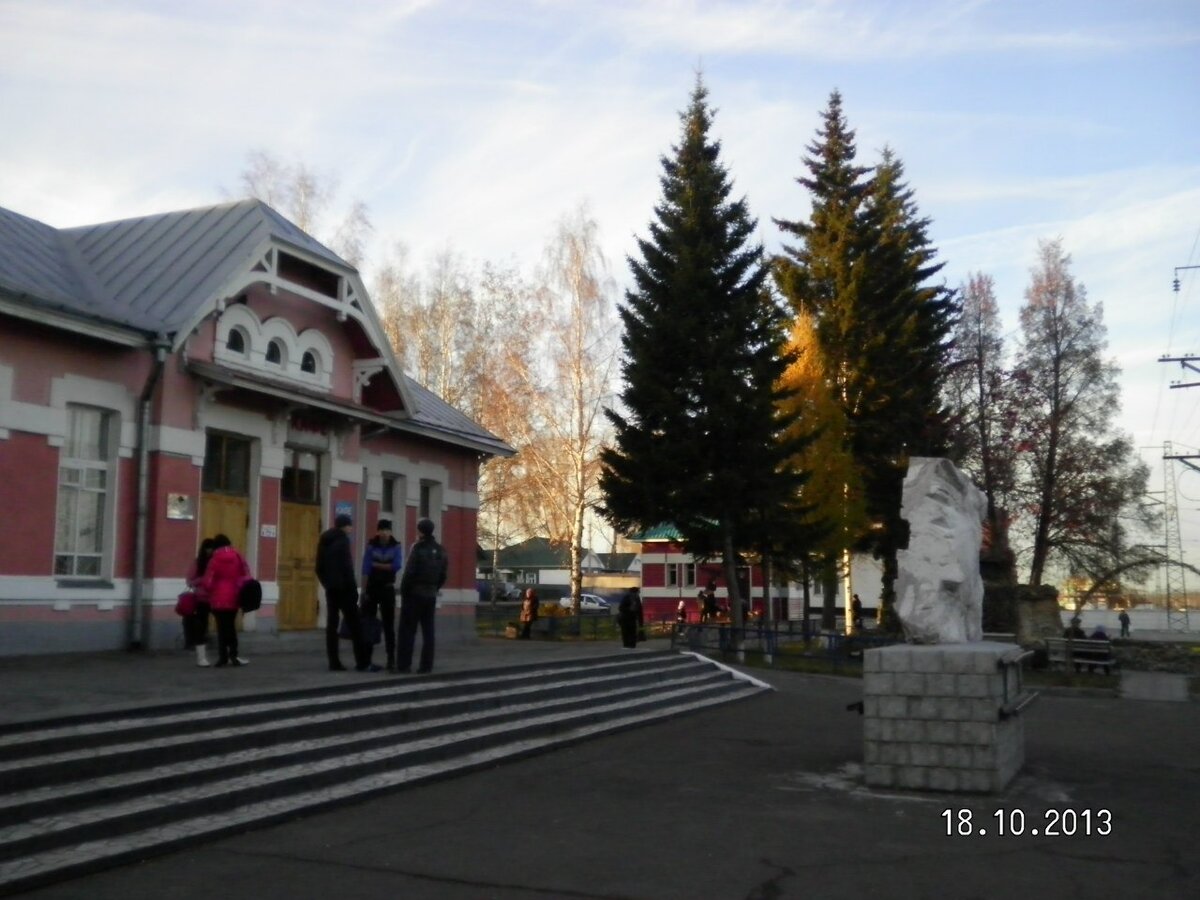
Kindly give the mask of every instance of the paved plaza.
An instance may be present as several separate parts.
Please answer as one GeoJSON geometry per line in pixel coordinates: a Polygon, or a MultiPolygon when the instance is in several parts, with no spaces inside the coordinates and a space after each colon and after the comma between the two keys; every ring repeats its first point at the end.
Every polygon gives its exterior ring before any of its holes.
{"type": "MultiPolygon", "coordinates": [[[[414,788],[29,892],[29,898],[309,898],[703,898],[1130,897],[1200,897],[1200,759],[1200,704],[1141,701],[1081,694],[1044,696],[1026,712],[1026,769],[1002,796],[883,792],[862,785],[862,719],[845,707],[862,697],[859,680],[752,670],[777,689],[770,694],[597,739],[565,749],[414,788]]],[[[250,635],[245,645],[252,664],[243,670],[199,670],[181,652],[2,661],[0,671],[7,721],[246,691],[325,685],[333,678],[385,678],[381,675],[324,672],[319,640],[289,641],[250,635]]],[[[616,650],[612,644],[485,641],[440,649],[442,671],[476,669],[616,650]]]]}

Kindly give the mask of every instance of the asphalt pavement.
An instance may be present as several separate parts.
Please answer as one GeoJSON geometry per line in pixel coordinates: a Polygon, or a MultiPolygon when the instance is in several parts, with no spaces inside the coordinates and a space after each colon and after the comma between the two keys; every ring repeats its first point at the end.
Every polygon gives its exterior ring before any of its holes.
{"type": "MultiPolygon", "coordinates": [[[[1025,712],[1026,768],[1002,796],[880,792],[862,785],[862,719],[845,708],[862,696],[856,679],[751,670],[776,688],[773,693],[414,788],[29,892],[29,898],[190,900],[194,898],[445,898],[648,898],[992,898],[1200,897],[1200,705],[1067,695],[1044,696],[1025,712]]],[[[327,685],[333,680],[405,677],[326,671],[318,634],[282,639],[250,635],[242,641],[251,666],[239,669],[198,669],[183,651],[14,658],[0,662],[4,722],[214,696],[327,685]]],[[[616,644],[485,640],[439,648],[439,671],[482,669],[567,656],[620,652],[616,644]]]]}

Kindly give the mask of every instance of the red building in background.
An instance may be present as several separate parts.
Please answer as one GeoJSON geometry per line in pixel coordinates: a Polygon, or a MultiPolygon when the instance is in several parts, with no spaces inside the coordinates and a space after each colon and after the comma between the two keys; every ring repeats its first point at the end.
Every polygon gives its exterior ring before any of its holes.
{"type": "MultiPolygon", "coordinates": [[[[729,592],[723,563],[720,559],[698,561],[686,550],[678,533],[673,526],[659,525],[631,538],[640,544],[641,576],[641,591],[644,613],[648,620],[675,619],[680,599],[684,600],[688,621],[699,621],[698,593],[711,583],[714,587],[719,609],[727,609],[729,592]]],[[[762,611],[764,594],[761,567],[738,566],[740,596],[751,604],[752,610],[762,611]]],[[[776,605],[776,618],[782,618],[780,605],[776,605]]],[[[786,589],[779,590],[786,595],[786,589]]]]}
{"type": "Polygon", "coordinates": [[[453,564],[438,613],[444,634],[473,633],[478,466],[483,459],[512,449],[402,373],[356,269],[260,201],[243,202],[62,230],[0,208],[0,536],[0,655],[173,644],[180,626],[172,608],[200,539],[223,531],[245,554],[264,589],[264,606],[243,623],[250,630],[317,628],[322,602],[313,574],[315,539],[340,511],[354,516],[358,550],[380,516],[393,519],[397,539],[411,544],[418,516],[433,518],[453,564]]]}

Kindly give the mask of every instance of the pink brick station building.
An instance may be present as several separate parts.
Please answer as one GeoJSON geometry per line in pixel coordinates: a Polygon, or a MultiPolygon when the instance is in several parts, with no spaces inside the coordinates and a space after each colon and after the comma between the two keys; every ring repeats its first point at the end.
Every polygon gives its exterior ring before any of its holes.
{"type": "Polygon", "coordinates": [[[438,612],[441,634],[474,634],[477,479],[481,460],[513,450],[402,373],[356,269],[260,201],[241,202],[62,230],[0,208],[0,655],[172,645],[180,631],[173,605],[201,539],[223,531],[243,551],[264,588],[263,607],[242,622],[245,630],[300,630],[321,627],[321,596],[313,572],[316,538],[340,511],[352,513],[358,554],[380,516],[393,519],[397,540],[410,545],[419,516],[432,518],[452,563],[438,612]]]}

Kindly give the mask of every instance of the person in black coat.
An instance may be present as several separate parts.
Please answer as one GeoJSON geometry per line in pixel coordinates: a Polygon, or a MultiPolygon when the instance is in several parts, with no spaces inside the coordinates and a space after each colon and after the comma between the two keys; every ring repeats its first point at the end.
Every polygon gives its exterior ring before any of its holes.
{"type": "Polygon", "coordinates": [[[316,562],[316,574],[326,594],[326,647],[330,671],[342,671],[346,668],[340,661],[338,644],[340,619],[344,618],[352,638],[357,671],[379,671],[379,667],[370,664],[370,647],[363,642],[358,606],[358,590],[353,557],[349,536],[352,526],[352,517],[340,513],[335,519],[334,526],[319,537],[316,562]]]}
{"type": "Polygon", "coordinates": [[[644,624],[642,603],[639,590],[636,586],[630,588],[619,603],[617,617],[622,637],[622,643],[625,648],[635,648],[637,643],[638,635],[644,624]]]}
{"type": "Polygon", "coordinates": [[[448,576],[448,557],[443,546],[433,538],[435,525],[429,518],[421,518],[416,525],[420,536],[413,545],[405,561],[400,583],[401,602],[397,646],[397,672],[410,673],[416,633],[419,626],[422,636],[422,645],[418,673],[432,672],[435,647],[435,626],[437,597],[448,576]]]}

